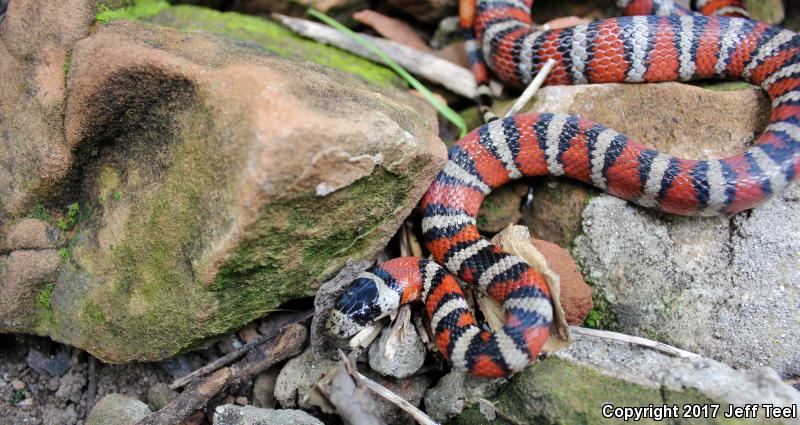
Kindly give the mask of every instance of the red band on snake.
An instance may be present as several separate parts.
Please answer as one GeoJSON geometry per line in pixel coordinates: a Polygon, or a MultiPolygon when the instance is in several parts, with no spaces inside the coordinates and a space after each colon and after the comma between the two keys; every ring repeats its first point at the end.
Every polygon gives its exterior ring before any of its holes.
{"type": "MultiPolygon", "coordinates": [[[[705,79],[739,79],[764,88],[772,100],[773,108],[767,128],[746,152],[721,160],[687,160],[653,150],[605,126],[573,116],[554,114],[524,114],[491,122],[473,131],[449,150],[449,160],[422,200],[424,240],[436,262],[413,258],[394,259],[364,273],[340,296],[327,324],[331,332],[345,338],[406,302],[424,301],[440,351],[455,367],[478,376],[492,377],[508,375],[535,360],[547,337],[552,315],[550,294],[542,276],[520,258],[502,251],[481,236],[476,226],[476,214],[485,196],[497,187],[523,176],[568,176],[640,205],[680,215],[729,214],[752,208],[784,189],[800,175],[800,38],[792,31],[750,20],[725,16],[701,16],[665,0],[621,0],[626,12],[649,15],[602,20],[566,29],[540,31],[531,26],[530,0],[481,0],[476,3],[461,1],[462,24],[467,26],[469,56],[479,82],[488,77],[483,60],[506,84],[526,86],[548,58],[558,62],[545,83],[558,84],[682,81],[705,79]],[[497,300],[505,310],[505,326],[494,333],[479,329],[455,280],[443,267],[497,300]]],[[[695,6],[704,12],[719,15],[742,15],[741,1],[699,0],[695,6]]]]}

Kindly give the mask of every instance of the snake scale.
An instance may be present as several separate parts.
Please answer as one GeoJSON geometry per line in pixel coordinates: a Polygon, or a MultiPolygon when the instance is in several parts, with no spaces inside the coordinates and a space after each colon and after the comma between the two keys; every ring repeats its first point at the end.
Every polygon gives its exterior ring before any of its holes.
{"type": "MultiPolygon", "coordinates": [[[[424,243],[436,261],[409,257],[390,260],[359,275],[337,300],[326,323],[330,333],[341,338],[352,336],[365,326],[397,309],[401,303],[423,301],[441,354],[457,368],[482,377],[507,376],[534,361],[548,336],[552,315],[551,297],[543,276],[518,257],[504,252],[479,235],[475,217],[485,196],[507,182],[525,176],[569,176],[637,204],[680,215],[706,215],[729,214],[752,208],[785,188],[800,175],[800,37],[790,30],[742,18],[747,13],[739,0],[697,0],[694,12],[664,0],[619,0],[627,16],[556,30],[539,30],[531,24],[531,0],[461,0],[460,11],[471,68],[482,88],[488,80],[488,67],[507,84],[526,86],[545,61],[551,58],[557,63],[545,84],[633,83],[709,79],[739,79],[764,88],[773,102],[769,125],[746,152],[720,160],[687,160],[653,150],[607,127],[578,117],[556,114],[523,114],[490,122],[469,133],[449,150],[448,161],[421,201],[424,243]],[[494,333],[479,328],[458,283],[448,270],[499,302],[505,310],[505,325],[494,333]]],[[[478,89],[486,105],[489,91],[478,89]]]]}

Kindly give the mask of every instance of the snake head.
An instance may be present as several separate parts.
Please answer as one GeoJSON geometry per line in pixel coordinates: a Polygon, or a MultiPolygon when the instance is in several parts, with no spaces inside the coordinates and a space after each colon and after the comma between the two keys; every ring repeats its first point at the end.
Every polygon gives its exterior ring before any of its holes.
{"type": "Polygon", "coordinates": [[[367,277],[357,277],[338,298],[326,321],[326,328],[333,335],[341,339],[351,337],[385,314],[381,309],[378,300],[379,292],[375,282],[367,277]]]}

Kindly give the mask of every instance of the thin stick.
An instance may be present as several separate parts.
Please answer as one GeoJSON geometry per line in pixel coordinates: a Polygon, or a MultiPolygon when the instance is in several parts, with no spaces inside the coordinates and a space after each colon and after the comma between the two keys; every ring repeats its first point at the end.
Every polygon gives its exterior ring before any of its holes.
{"type": "Polygon", "coordinates": [[[356,376],[365,384],[365,386],[378,395],[388,401],[394,404],[409,414],[421,425],[439,425],[435,421],[426,414],[401,397],[392,392],[381,385],[375,382],[358,372],[356,372],[356,376]]]}
{"type": "Polygon", "coordinates": [[[159,410],[138,421],[135,425],[170,425],[180,423],[191,415],[197,410],[204,408],[213,397],[227,388],[240,385],[252,379],[258,374],[270,367],[301,352],[308,335],[304,326],[299,324],[293,324],[283,328],[280,335],[272,341],[268,341],[258,346],[253,354],[231,366],[220,369],[210,375],[194,381],[174,400],[159,410]]]}
{"type": "MultiPolygon", "coordinates": [[[[395,61],[410,72],[432,82],[442,85],[453,92],[465,97],[472,98],[476,96],[476,85],[473,75],[468,69],[433,55],[390,40],[363,34],[358,34],[374,44],[395,61]]],[[[367,49],[351,38],[334,29],[312,21],[276,14],[271,16],[293,31],[305,37],[334,46],[371,60],[383,63],[379,56],[367,49]]]]}
{"type": "Polygon", "coordinates": [[[88,385],[86,395],[87,405],[90,410],[94,405],[97,392],[98,381],[97,366],[97,361],[95,357],[91,355],[88,355],[88,385]]]}
{"type": "Polygon", "coordinates": [[[639,337],[627,335],[619,333],[607,331],[574,326],[570,326],[570,330],[575,334],[617,341],[633,344],[650,348],[675,357],[688,358],[697,358],[702,356],[697,354],[655,341],[639,337]]]}
{"type": "Polygon", "coordinates": [[[553,59],[548,59],[529,86],[525,89],[521,95],[517,100],[508,110],[503,117],[509,117],[517,114],[535,95],[539,90],[556,63],[553,59]]]}
{"type": "Polygon", "coordinates": [[[197,378],[213,372],[235,361],[254,348],[278,336],[284,328],[292,324],[303,322],[313,316],[314,311],[312,309],[301,312],[292,314],[287,317],[280,318],[284,320],[276,320],[276,324],[266,333],[257,339],[244,345],[240,348],[182,377],[175,380],[170,386],[171,389],[181,388],[197,378]]]}

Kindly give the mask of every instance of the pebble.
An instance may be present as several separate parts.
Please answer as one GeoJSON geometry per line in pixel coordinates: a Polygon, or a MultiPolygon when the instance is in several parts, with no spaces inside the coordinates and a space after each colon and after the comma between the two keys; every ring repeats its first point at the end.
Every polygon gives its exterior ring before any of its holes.
{"type": "Polygon", "coordinates": [[[235,403],[238,405],[242,406],[246,406],[248,403],[248,398],[244,396],[240,396],[235,399],[235,403]]]}
{"type": "Polygon", "coordinates": [[[19,379],[15,379],[11,381],[11,385],[14,390],[16,391],[20,391],[25,389],[26,388],[26,384],[20,380],[19,379]]]}
{"type": "Polygon", "coordinates": [[[255,322],[251,322],[251,323],[241,329],[237,333],[239,337],[245,344],[253,342],[257,340],[261,336],[258,331],[258,328],[255,322]]]}

